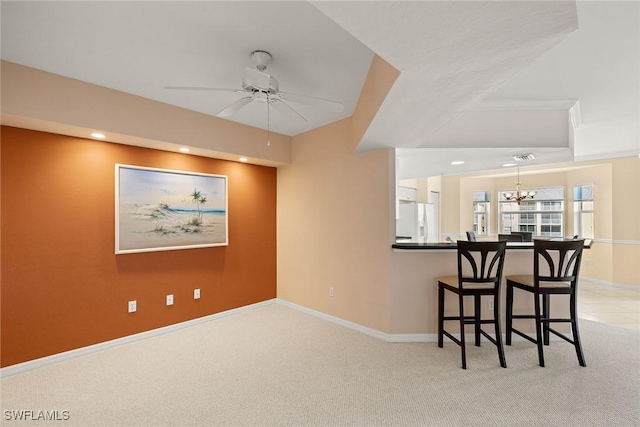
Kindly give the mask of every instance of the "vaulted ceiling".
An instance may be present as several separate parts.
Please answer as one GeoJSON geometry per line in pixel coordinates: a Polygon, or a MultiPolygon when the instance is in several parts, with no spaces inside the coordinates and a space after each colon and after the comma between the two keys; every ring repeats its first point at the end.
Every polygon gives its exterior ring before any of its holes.
{"type": "Polygon", "coordinates": [[[353,114],[374,52],[401,72],[358,147],[359,152],[394,146],[407,177],[475,171],[498,167],[516,153],[536,152],[536,164],[636,154],[640,151],[639,134],[640,100],[640,5],[636,2],[537,2],[415,2],[393,1],[365,2],[219,2],[58,2],[2,1],[2,59],[207,114],[214,115],[243,95],[235,92],[166,90],[165,85],[240,89],[246,67],[254,67],[249,54],[255,50],[267,50],[274,56],[266,71],[277,78],[283,91],[343,102],[345,110],[337,112],[302,104],[289,104],[308,120],[298,120],[274,110],[267,115],[265,103],[252,102],[228,119],[292,136],[353,114]],[[466,160],[463,166],[450,166],[450,160],[466,160]]]}

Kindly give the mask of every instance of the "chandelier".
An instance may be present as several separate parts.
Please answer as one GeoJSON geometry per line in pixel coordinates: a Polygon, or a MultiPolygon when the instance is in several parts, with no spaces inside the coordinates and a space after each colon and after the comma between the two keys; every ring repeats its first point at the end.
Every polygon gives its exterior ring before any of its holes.
{"type": "Polygon", "coordinates": [[[515,193],[505,193],[504,196],[505,200],[510,201],[515,201],[519,206],[522,200],[529,200],[533,199],[536,193],[535,191],[520,191],[521,184],[519,174],[519,166],[517,169],[517,174],[516,189],[515,193]]]}

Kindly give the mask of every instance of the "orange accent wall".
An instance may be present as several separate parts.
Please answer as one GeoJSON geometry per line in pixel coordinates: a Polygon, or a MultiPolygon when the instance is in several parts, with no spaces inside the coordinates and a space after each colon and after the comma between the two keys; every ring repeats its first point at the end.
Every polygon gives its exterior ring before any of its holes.
{"type": "Polygon", "coordinates": [[[276,297],[276,169],[272,168],[109,143],[2,126],[1,135],[1,322],[2,327],[0,361],[3,367],[216,313],[276,297]],[[228,179],[229,246],[120,255],[114,255],[115,215],[114,167],[116,163],[225,175],[228,179]],[[127,313],[128,300],[137,300],[137,313],[127,313]],[[174,306],[165,306],[166,294],[174,294],[174,306]],[[194,288],[201,288],[201,299],[193,300],[194,288]]]}

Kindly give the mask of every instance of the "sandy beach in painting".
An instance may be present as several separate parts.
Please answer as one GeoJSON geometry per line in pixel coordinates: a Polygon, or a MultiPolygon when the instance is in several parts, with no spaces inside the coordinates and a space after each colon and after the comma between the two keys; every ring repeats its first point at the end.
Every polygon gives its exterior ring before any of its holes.
{"type": "Polygon", "coordinates": [[[193,220],[199,213],[194,210],[175,210],[161,204],[122,204],[119,211],[119,250],[125,251],[129,250],[159,248],[167,248],[196,245],[222,245],[227,243],[225,225],[226,213],[222,211],[202,211],[202,224],[193,226],[193,220]]]}

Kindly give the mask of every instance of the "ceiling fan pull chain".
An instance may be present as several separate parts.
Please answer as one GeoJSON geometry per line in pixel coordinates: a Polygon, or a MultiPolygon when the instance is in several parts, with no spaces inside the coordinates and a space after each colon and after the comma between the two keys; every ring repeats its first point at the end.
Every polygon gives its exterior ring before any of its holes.
{"type": "Polygon", "coordinates": [[[268,137],[267,142],[267,146],[270,146],[270,103],[268,97],[267,100],[267,117],[268,121],[267,126],[267,135],[268,137]]]}

